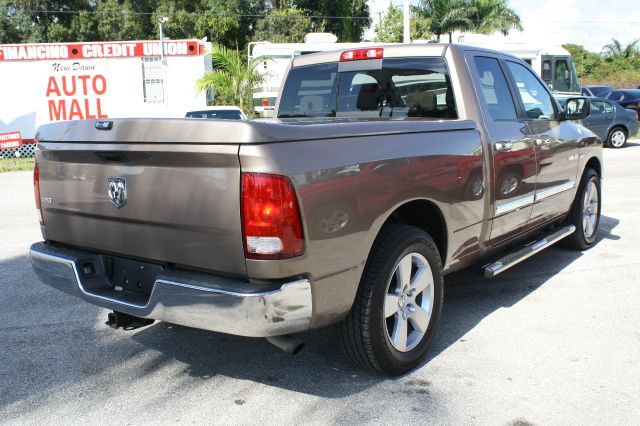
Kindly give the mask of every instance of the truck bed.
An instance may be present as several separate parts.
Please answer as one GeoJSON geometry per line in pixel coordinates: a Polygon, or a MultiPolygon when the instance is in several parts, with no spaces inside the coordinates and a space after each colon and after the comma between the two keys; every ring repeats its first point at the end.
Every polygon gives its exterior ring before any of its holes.
{"type": "Polygon", "coordinates": [[[373,136],[469,129],[475,127],[472,122],[451,121],[445,122],[418,120],[297,120],[289,122],[269,121],[205,121],[181,119],[121,119],[112,121],[112,130],[97,130],[93,120],[58,123],[42,126],[38,134],[41,195],[51,203],[44,206],[47,240],[87,249],[96,250],[234,275],[246,276],[240,215],[240,178],[241,166],[238,153],[240,145],[373,136]],[[107,190],[110,177],[126,178],[127,204],[119,208],[109,201],[107,190]]]}

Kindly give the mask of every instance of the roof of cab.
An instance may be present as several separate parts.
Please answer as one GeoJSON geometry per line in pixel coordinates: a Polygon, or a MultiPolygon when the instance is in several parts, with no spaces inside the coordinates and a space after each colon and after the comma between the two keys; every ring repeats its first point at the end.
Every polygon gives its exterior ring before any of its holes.
{"type": "MultiPolygon", "coordinates": [[[[360,49],[367,49],[379,47],[384,49],[384,58],[414,57],[425,56],[445,56],[447,49],[467,51],[481,51],[491,53],[497,53],[518,59],[517,57],[511,54],[481,47],[459,44],[437,43],[427,42],[429,43],[395,44],[383,44],[363,47],[360,49]]],[[[296,67],[322,63],[339,62],[341,53],[346,50],[357,50],[355,49],[341,49],[298,56],[293,59],[292,66],[296,67]]]]}

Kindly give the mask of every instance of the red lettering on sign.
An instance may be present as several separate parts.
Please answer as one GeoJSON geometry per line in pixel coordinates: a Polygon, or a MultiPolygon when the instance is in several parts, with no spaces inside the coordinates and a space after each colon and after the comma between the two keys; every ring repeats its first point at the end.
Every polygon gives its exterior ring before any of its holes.
{"type": "Polygon", "coordinates": [[[61,94],[54,76],[51,76],[49,79],[47,89],[46,96],[49,97],[51,93],[55,93],[57,96],[61,96],[61,94]]]}
{"type": "Polygon", "coordinates": [[[63,91],[66,96],[71,96],[75,95],[76,89],[76,83],[75,76],[71,76],[70,78],[72,86],[71,90],[67,88],[67,76],[62,76],[62,85],[63,91]]]}
{"type": "Polygon", "coordinates": [[[64,100],[48,100],[49,108],[49,121],[57,121],[66,120],[66,106],[64,100]]]}
{"type": "Polygon", "coordinates": [[[90,78],[90,75],[79,75],[78,78],[79,79],[82,81],[83,85],[83,93],[86,95],[88,92],[87,80],[90,78]]]}
{"type": "Polygon", "coordinates": [[[99,97],[97,100],[96,98],[97,114],[97,118],[108,118],[108,115],[102,113],[101,108],[101,100],[99,97]]]}
{"type": "Polygon", "coordinates": [[[20,148],[23,144],[23,142],[20,131],[15,131],[17,132],[0,133],[0,150],[7,149],[16,148],[20,148]]]}
{"type": "Polygon", "coordinates": [[[82,119],[84,118],[81,111],[80,106],[77,99],[72,99],[71,104],[68,120],[78,119],[82,119]]]}
{"type": "Polygon", "coordinates": [[[103,75],[97,74],[92,81],[93,90],[97,95],[101,95],[105,93],[107,88],[107,83],[105,78],[103,75]],[[100,80],[101,81],[100,86],[101,84],[101,89],[98,89],[98,84],[96,83],[100,80]]]}
{"type": "Polygon", "coordinates": [[[60,99],[48,99],[49,120],[54,121],[82,119],[108,118],[108,115],[102,112],[102,105],[100,96],[105,94],[107,90],[107,81],[104,75],[98,74],[94,76],[88,75],[75,75],[60,76],[58,81],[54,75],[48,78],[46,97],[60,97],[60,99]]]}

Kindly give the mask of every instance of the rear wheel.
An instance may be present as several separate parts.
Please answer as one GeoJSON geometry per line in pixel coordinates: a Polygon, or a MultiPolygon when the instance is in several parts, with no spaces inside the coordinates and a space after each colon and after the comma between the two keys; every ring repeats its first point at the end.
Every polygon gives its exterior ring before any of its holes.
{"type": "Polygon", "coordinates": [[[601,184],[599,176],[595,170],[587,168],[584,173],[569,215],[568,222],[576,227],[576,231],[564,240],[564,244],[566,247],[578,250],[584,250],[590,248],[595,242],[599,226],[601,209],[601,184]]]}
{"type": "Polygon", "coordinates": [[[443,280],[442,265],[437,247],[429,235],[417,228],[405,225],[390,225],[384,227],[376,242],[365,267],[354,305],[348,317],[339,327],[345,349],[352,360],[363,367],[392,375],[402,374],[417,365],[424,357],[437,329],[443,302],[443,280]]]}
{"type": "Polygon", "coordinates": [[[612,148],[622,148],[626,144],[627,140],[627,134],[624,129],[620,127],[616,127],[610,131],[607,142],[608,146],[612,148]]]}

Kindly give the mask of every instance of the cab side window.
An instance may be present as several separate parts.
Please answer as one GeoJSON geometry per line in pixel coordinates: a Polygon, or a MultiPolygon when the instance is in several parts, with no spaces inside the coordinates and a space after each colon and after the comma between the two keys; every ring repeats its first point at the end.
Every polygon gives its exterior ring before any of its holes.
{"type": "Polygon", "coordinates": [[[515,106],[504,74],[497,59],[493,58],[479,56],[474,58],[476,68],[484,99],[490,113],[494,120],[506,120],[510,119],[515,120],[517,117],[515,106]]]}
{"type": "Polygon", "coordinates": [[[518,93],[524,107],[527,118],[532,119],[555,119],[556,114],[550,94],[539,80],[534,75],[531,71],[524,66],[518,63],[507,61],[507,65],[513,77],[514,82],[518,90],[518,93]]]}

